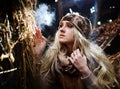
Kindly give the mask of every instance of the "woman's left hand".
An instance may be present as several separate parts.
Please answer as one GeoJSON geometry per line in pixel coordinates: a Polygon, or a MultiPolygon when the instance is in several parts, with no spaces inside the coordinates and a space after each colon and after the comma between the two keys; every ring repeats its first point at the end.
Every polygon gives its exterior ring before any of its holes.
{"type": "Polygon", "coordinates": [[[37,63],[41,60],[42,55],[45,49],[47,43],[46,42],[45,38],[42,34],[40,28],[39,30],[37,27],[36,32],[33,36],[34,37],[34,41],[33,54],[35,55],[35,59],[34,62],[37,63]]]}
{"type": "Polygon", "coordinates": [[[87,59],[85,55],[82,55],[79,49],[74,50],[76,51],[72,51],[74,52],[70,55],[72,56],[68,58],[73,65],[82,73],[83,77],[85,77],[89,75],[90,75],[91,72],[87,65],[87,59]]]}

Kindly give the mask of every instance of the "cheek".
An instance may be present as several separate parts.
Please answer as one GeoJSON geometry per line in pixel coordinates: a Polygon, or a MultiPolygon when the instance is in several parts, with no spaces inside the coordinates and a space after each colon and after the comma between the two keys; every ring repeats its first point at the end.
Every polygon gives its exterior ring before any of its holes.
{"type": "Polygon", "coordinates": [[[71,33],[69,33],[67,37],[68,40],[70,41],[74,41],[74,36],[73,32],[71,33]]]}
{"type": "Polygon", "coordinates": [[[70,34],[69,39],[72,41],[74,41],[74,37],[73,34],[70,34]]]}
{"type": "Polygon", "coordinates": [[[73,40],[74,36],[74,31],[73,30],[68,33],[70,38],[72,38],[73,40]]]}

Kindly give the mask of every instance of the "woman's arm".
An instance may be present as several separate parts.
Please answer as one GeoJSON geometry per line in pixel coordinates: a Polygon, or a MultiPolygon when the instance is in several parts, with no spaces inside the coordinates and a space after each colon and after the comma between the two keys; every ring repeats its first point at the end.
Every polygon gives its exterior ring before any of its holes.
{"type": "Polygon", "coordinates": [[[43,53],[44,51],[46,46],[46,42],[45,38],[42,34],[40,29],[36,29],[36,32],[33,37],[34,37],[34,42],[33,53],[35,58],[34,59],[34,64],[39,63],[40,63],[41,59],[42,55],[43,57],[43,53]]]}
{"type": "Polygon", "coordinates": [[[88,89],[100,89],[99,85],[98,85],[96,76],[92,73],[88,76],[86,77],[81,77],[82,80],[87,88],[88,89]]]}
{"type": "Polygon", "coordinates": [[[87,60],[86,56],[81,54],[79,49],[75,50],[71,55],[71,57],[69,57],[70,62],[78,69],[82,76],[81,78],[85,85],[86,85],[87,89],[100,89],[97,82],[97,78],[92,72],[89,68],[87,64],[87,60]]]}

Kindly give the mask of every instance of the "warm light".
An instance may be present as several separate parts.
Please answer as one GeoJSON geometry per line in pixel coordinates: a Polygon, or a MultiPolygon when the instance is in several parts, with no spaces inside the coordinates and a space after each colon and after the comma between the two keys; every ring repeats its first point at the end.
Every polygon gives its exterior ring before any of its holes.
{"type": "Polygon", "coordinates": [[[112,22],[112,19],[109,19],[109,22],[112,22]]]}
{"type": "Polygon", "coordinates": [[[58,0],[55,0],[55,2],[58,2],[58,0]]]}
{"type": "Polygon", "coordinates": [[[101,22],[99,21],[96,23],[99,25],[101,25],[101,22]]]}

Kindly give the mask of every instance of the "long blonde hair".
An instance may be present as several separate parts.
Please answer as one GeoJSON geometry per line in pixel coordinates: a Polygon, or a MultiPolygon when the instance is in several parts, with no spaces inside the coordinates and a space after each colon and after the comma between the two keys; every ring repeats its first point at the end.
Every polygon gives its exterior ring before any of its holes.
{"type": "MultiPolygon", "coordinates": [[[[112,85],[112,88],[115,83],[119,86],[117,81],[116,78],[114,70],[112,65],[104,52],[98,45],[93,42],[91,42],[83,37],[79,32],[76,32],[76,35],[80,37],[77,38],[77,41],[78,39],[80,43],[79,47],[80,46],[79,48],[84,55],[86,55],[87,58],[89,63],[91,64],[88,64],[89,68],[92,68],[93,73],[97,76],[98,80],[97,78],[98,83],[101,88],[101,89],[105,89],[106,87],[108,88],[109,86],[109,89],[112,85]],[[94,63],[98,64],[97,65],[97,66],[96,68],[92,67],[94,68],[91,67],[95,65],[94,63]]],[[[76,29],[75,31],[77,31],[76,29]]]]}
{"type": "MultiPolygon", "coordinates": [[[[91,70],[93,73],[93,74],[97,76],[97,80],[99,85],[101,88],[101,89],[105,89],[107,86],[107,88],[112,86],[115,82],[117,85],[117,82],[114,71],[113,67],[109,60],[103,51],[98,45],[93,42],[90,42],[89,40],[82,36],[82,35],[75,27],[74,30],[74,39],[73,50],[74,50],[78,48],[80,49],[81,53],[85,55],[87,57],[88,61],[88,65],[91,70]]],[[[44,61],[41,67],[41,72],[42,74],[47,73],[50,69],[53,74],[55,73],[54,68],[55,70],[54,66],[55,67],[54,63],[58,60],[57,56],[60,55],[66,55],[67,51],[67,48],[63,45],[61,45],[58,41],[57,34],[58,36],[59,29],[56,34],[54,43],[51,45],[46,53],[46,55],[44,59],[44,61]]]]}

